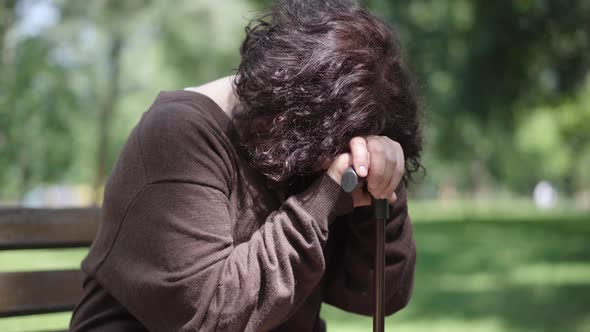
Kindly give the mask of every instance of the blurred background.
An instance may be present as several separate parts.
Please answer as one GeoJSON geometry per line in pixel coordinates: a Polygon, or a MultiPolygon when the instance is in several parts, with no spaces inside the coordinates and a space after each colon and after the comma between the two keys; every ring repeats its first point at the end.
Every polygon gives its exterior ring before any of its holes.
{"type": "MultiPolygon", "coordinates": [[[[427,172],[412,185],[410,208],[418,249],[416,283],[410,306],[386,320],[389,331],[590,331],[590,1],[508,0],[491,1],[457,0],[372,0],[364,2],[377,14],[393,24],[399,33],[407,63],[416,77],[424,115],[426,142],[423,160],[427,172]]],[[[0,10],[0,207],[64,207],[100,205],[104,183],[129,133],[160,91],[199,85],[234,72],[240,61],[238,50],[248,19],[259,16],[270,0],[123,0],[2,0],[0,10]]],[[[55,268],[77,268],[87,249],[0,251],[0,272],[55,268]]],[[[0,319],[0,331],[24,331],[39,327],[66,327],[70,313],[0,319]]],[[[370,331],[372,320],[324,305],[322,312],[330,331],[370,331]]]]}

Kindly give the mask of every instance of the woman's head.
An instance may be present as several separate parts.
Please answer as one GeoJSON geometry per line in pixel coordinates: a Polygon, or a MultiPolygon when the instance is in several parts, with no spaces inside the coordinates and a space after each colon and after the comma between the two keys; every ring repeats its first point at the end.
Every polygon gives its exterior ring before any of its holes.
{"type": "Polygon", "coordinates": [[[399,40],[390,26],[353,1],[343,0],[280,0],[273,6],[270,15],[251,21],[246,30],[246,37],[240,49],[241,61],[235,80],[235,88],[244,108],[234,116],[234,124],[240,133],[242,145],[251,164],[272,183],[285,183],[300,175],[311,174],[320,158],[332,158],[348,149],[348,143],[353,136],[378,135],[387,136],[401,144],[406,158],[406,175],[418,170],[422,141],[417,103],[411,79],[402,67],[399,40]]]}

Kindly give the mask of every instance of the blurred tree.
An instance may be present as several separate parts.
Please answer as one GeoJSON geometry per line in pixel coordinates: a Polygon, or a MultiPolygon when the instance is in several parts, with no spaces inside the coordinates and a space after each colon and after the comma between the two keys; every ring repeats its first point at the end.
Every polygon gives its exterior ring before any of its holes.
{"type": "MultiPolygon", "coordinates": [[[[239,63],[238,49],[248,19],[264,14],[259,10],[271,4],[270,0],[176,1],[173,6],[165,0],[99,0],[88,2],[69,0],[4,0],[0,5],[0,197],[19,197],[34,184],[69,181],[93,183],[98,201],[104,180],[131,128],[159,91],[193,86],[232,73],[239,63]]],[[[549,179],[568,191],[580,191],[590,185],[586,169],[590,156],[590,141],[588,123],[590,68],[590,2],[579,0],[561,2],[545,0],[531,1],[408,0],[402,1],[366,0],[371,9],[396,27],[400,35],[408,66],[416,75],[426,114],[427,142],[424,160],[430,175],[422,187],[429,196],[437,191],[458,192],[453,187],[484,193],[488,190],[503,188],[527,193],[539,179],[549,179]]]]}
{"type": "Polygon", "coordinates": [[[248,21],[249,16],[254,16],[253,9],[246,1],[238,0],[227,0],[222,2],[213,0],[199,1],[182,0],[178,2],[182,8],[166,6],[161,7],[161,33],[160,38],[162,45],[167,51],[165,55],[166,62],[174,69],[181,86],[189,86],[215,79],[221,76],[233,74],[238,66],[240,61],[239,46],[244,36],[243,30],[248,21]]]}
{"type": "MultiPolygon", "coordinates": [[[[151,5],[153,1],[147,0],[121,1],[110,0],[103,0],[90,3],[83,3],[76,1],[65,1],[62,7],[64,23],[69,20],[77,22],[71,26],[89,29],[102,37],[102,47],[96,47],[97,53],[86,64],[92,73],[93,80],[89,81],[88,89],[92,98],[89,102],[96,107],[97,117],[97,135],[94,180],[93,178],[94,201],[99,202],[102,195],[101,190],[110,166],[109,149],[112,126],[116,110],[116,106],[120,98],[121,62],[122,53],[131,30],[136,27],[137,21],[129,18],[141,17],[141,12],[151,5]]],[[[72,29],[69,33],[78,33],[79,29],[72,29]]]]}
{"type": "Polygon", "coordinates": [[[3,1],[0,8],[0,181],[0,194],[12,193],[13,197],[19,197],[35,183],[60,180],[63,169],[67,169],[74,157],[72,150],[73,139],[70,111],[76,107],[76,102],[67,82],[63,67],[51,61],[52,41],[44,38],[39,32],[40,27],[24,29],[22,16],[30,2],[3,1]]]}
{"type": "Polygon", "coordinates": [[[251,8],[247,3],[237,0],[227,1],[220,4],[215,1],[177,1],[174,7],[164,0],[140,0],[128,1],[100,0],[87,3],[70,0],[18,1],[3,2],[0,24],[2,46],[6,35],[11,35],[43,5],[58,14],[55,23],[37,31],[33,36],[14,38],[10,47],[2,47],[3,59],[13,61],[7,64],[3,63],[2,90],[6,92],[3,100],[0,146],[15,152],[1,154],[0,165],[8,169],[0,183],[13,183],[11,187],[3,186],[0,195],[20,196],[34,184],[70,180],[92,182],[94,190],[94,201],[99,201],[106,176],[131,128],[159,90],[166,89],[177,89],[198,84],[231,73],[239,61],[238,46],[245,21],[241,17],[251,8]],[[59,115],[62,124],[52,136],[47,123],[31,120],[42,115],[53,117],[59,115]],[[30,82],[41,82],[45,76],[48,91],[43,97],[27,87],[30,82]],[[37,132],[22,130],[23,125],[39,122],[37,132]],[[48,100],[42,113],[38,106],[39,98],[48,100]],[[12,104],[27,105],[29,112],[19,111],[12,104]],[[49,157],[46,159],[32,158],[33,150],[49,157]],[[68,103],[67,107],[55,108],[56,104],[68,103]],[[26,53],[25,57],[14,56],[22,50],[26,53]],[[48,137],[35,143],[35,137],[48,137]],[[18,17],[18,7],[24,8],[18,17]]]}
{"type": "MultiPolygon", "coordinates": [[[[465,174],[465,168],[470,167],[473,173],[467,185],[477,190],[483,177],[492,176],[494,180],[522,191],[527,191],[543,172],[535,172],[534,163],[517,164],[505,161],[524,161],[519,157],[522,151],[514,144],[514,136],[520,121],[527,121],[535,117],[534,108],[543,105],[556,105],[566,99],[571,100],[587,79],[590,66],[590,3],[582,0],[564,2],[554,1],[441,1],[437,0],[395,1],[371,0],[368,4],[398,28],[411,66],[417,74],[421,91],[424,97],[429,127],[429,149],[427,153],[431,158],[460,165],[456,175],[465,174]],[[511,173],[523,175],[517,179],[511,173]],[[471,167],[473,160],[479,167],[471,167]],[[525,168],[525,175],[518,168],[525,168]]],[[[568,175],[564,172],[560,172],[561,178],[568,175]]],[[[558,145],[562,150],[567,150],[566,146],[558,145]]],[[[532,158],[537,164],[541,160],[532,158]]]]}

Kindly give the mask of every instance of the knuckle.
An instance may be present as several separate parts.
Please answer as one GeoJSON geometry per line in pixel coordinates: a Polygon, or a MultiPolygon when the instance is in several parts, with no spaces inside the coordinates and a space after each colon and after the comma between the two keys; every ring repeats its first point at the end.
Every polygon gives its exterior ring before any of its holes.
{"type": "Polygon", "coordinates": [[[381,143],[379,141],[375,140],[370,140],[372,141],[367,142],[367,147],[371,152],[376,153],[381,153],[383,152],[383,148],[381,143]]]}
{"type": "Polygon", "coordinates": [[[365,145],[365,139],[359,136],[355,136],[357,137],[353,137],[350,141],[350,145],[353,147],[361,147],[365,145]]]}

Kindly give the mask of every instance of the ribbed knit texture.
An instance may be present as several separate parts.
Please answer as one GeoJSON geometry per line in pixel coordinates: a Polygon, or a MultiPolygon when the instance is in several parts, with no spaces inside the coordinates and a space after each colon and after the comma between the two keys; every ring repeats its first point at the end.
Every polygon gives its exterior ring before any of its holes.
{"type": "MultiPolygon", "coordinates": [[[[369,207],[353,208],[352,198],[325,172],[304,189],[282,200],[264,184],[261,176],[245,163],[236,151],[229,117],[208,97],[192,91],[175,91],[161,93],[133,130],[121,152],[106,185],[101,226],[88,255],[81,264],[86,275],[83,295],[72,316],[71,331],[324,331],[324,322],[319,318],[320,304],[324,301],[349,311],[367,315],[371,313],[372,258],[374,226],[369,207]]],[[[415,247],[406,204],[406,190],[402,185],[398,190],[398,202],[391,207],[391,218],[387,221],[386,268],[386,311],[391,314],[407,304],[412,289],[415,261],[415,247]]]]}

